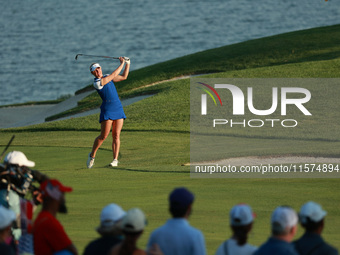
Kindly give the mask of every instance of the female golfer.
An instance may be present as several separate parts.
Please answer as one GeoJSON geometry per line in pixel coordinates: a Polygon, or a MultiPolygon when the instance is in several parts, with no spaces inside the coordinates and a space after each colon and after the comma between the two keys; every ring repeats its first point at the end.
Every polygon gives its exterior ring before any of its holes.
{"type": "Polygon", "coordinates": [[[101,134],[95,139],[92,150],[88,156],[87,165],[88,169],[93,167],[97,151],[109,134],[112,126],[112,134],[113,140],[112,144],[113,156],[113,161],[109,164],[113,167],[118,166],[118,158],[120,146],[120,135],[124,120],[126,117],[121,103],[118,96],[114,83],[125,80],[127,79],[129,72],[130,64],[130,60],[124,57],[120,57],[120,66],[109,75],[103,75],[101,67],[98,63],[91,64],[90,69],[91,73],[95,76],[93,84],[102,100],[100,117],[99,121],[101,124],[101,134]],[[124,66],[126,62],[125,68],[121,76],[120,74],[124,66]]]}

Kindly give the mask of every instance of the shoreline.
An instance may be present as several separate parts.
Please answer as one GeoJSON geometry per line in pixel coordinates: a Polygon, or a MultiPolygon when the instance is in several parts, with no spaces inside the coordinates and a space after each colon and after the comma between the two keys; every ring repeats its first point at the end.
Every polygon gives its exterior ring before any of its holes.
{"type": "MultiPolygon", "coordinates": [[[[0,117],[2,121],[0,123],[0,129],[23,127],[26,126],[44,123],[46,118],[71,109],[77,107],[79,101],[86,97],[95,91],[89,91],[73,96],[69,98],[64,101],[57,104],[35,105],[14,106],[4,107],[0,107],[0,117]]],[[[74,118],[86,116],[94,114],[100,114],[100,109],[98,105],[98,108],[68,116],[57,119],[52,121],[56,121],[74,118]]],[[[131,98],[121,100],[123,107],[134,103],[144,99],[153,95],[146,95],[142,96],[138,96],[131,98]]]]}

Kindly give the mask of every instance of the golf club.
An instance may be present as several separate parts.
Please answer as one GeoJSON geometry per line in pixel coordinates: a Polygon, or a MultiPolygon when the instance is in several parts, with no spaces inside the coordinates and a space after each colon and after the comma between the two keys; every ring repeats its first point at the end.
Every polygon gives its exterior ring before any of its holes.
{"type": "Polygon", "coordinates": [[[78,54],[75,56],[75,60],[78,60],[78,57],[81,56],[90,57],[101,58],[116,59],[120,59],[117,57],[103,56],[92,55],[82,54],[78,54]]]}
{"type": "Polygon", "coordinates": [[[7,150],[11,144],[15,137],[15,135],[12,136],[12,137],[5,148],[0,156],[0,161],[1,161],[7,150]]]}

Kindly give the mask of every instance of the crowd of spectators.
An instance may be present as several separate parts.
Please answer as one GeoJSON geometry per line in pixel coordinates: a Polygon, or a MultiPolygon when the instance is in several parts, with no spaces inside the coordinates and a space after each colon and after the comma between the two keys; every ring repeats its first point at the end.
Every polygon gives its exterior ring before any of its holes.
{"type": "MultiPolygon", "coordinates": [[[[90,242],[84,250],[84,255],[179,255],[206,255],[205,239],[202,232],[190,225],[189,218],[193,210],[194,194],[186,188],[180,187],[173,190],[169,196],[169,208],[172,218],[167,220],[163,225],[153,231],[150,236],[145,250],[137,247],[137,242],[143,233],[147,223],[146,216],[141,209],[135,208],[125,211],[118,205],[113,203],[106,206],[102,209],[100,216],[100,224],[96,230],[101,237],[90,242]]],[[[338,251],[333,247],[325,242],[321,236],[325,225],[324,223],[327,212],[317,203],[310,201],[302,205],[299,213],[289,206],[279,206],[272,213],[270,222],[271,226],[271,235],[265,243],[258,247],[248,243],[248,237],[253,227],[255,216],[249,204],[237,204],[230,210],[229,221],[232,234],[230,238],[222,242],[216,250],[216,255],[323,255],[337,255],[338,251]],[[305,231],[301,238],[295,240],[299,220],[305,231]]],[[[0,208],[0,255],[28,254],[45,255],[77,255],[78,251],[61,224],[57,219],[57,213],[67,213],[65,193],[72,192],[72,188],[65,186],[56,179],[49,179],[45,175],[38,191],[42,202],[42,208],[29,231],[32,236],[30,250],[21,251],[20,246],[20,240],[13,235],[14,224],[19,216],[11,207],[11,203],[1,203],[0,208]]],[[[19,153],[22,162],[28,161],[26,157],[19,153]]],[[[15,157],[10,163],[7,158],[6,164],[15,163],[15,157]]]]}

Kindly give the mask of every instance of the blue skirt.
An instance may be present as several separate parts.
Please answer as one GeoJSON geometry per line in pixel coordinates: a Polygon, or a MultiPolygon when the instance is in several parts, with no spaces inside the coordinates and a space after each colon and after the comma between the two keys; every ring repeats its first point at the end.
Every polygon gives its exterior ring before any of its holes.
{"type": "Polygon", "coordinates": [[[120,100],[116,100],[112,101],[113,100],[109,100],[104,102],[103,102],[100,108],[101,110],[100,117],[99,121],[100,123],[105,120],[109,120],[126,119],[126,115],[125,114],[121,103],[120,100]]]}

